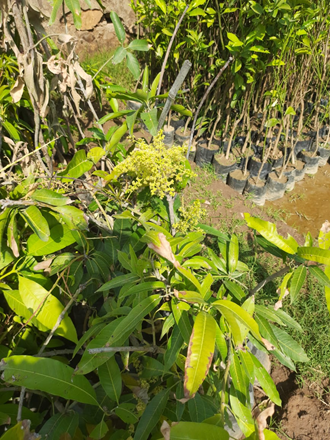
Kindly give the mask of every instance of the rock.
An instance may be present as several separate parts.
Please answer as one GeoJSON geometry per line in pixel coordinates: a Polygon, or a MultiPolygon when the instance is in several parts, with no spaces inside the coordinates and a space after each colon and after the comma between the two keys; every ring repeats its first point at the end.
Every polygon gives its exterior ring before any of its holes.
{"type": "Polygon", "coordinates": [[[84,11],[81,11],[82,26],[81,27],[80,31],[92,30],[96,27],[103,17],[103,14],[101,10],[88,10],[84,11]]]}

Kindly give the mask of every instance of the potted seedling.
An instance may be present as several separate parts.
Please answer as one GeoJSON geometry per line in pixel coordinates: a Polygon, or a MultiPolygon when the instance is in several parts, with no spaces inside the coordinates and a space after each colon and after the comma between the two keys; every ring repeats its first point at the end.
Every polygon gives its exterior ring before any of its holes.
{"type": "Polygon", "coordinates": [[[164,141],[163,139],[164,145],[171,148],[174,142],[174,136],[175,130],[173,126],[171,124],[172,110],[170,110],[169,113],[167,120],[167,124],[164,125],[163,129],[164,141]]]}
{"type": "Polygon", "coordinates": [[[200,166],[205,164],[212,163],[215,154],[219,151],[221,144],[221,139],[216,138],[215,134],[216,126],[220,119],[219,114],[217,118],[213,125],[210,137],[207,139],[202,139],[197,143],[196,150],[196,164],[200,166]]]}

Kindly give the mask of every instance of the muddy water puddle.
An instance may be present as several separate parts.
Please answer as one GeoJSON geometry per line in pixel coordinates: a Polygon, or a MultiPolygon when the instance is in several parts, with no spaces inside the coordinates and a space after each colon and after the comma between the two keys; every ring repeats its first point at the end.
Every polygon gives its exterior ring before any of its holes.
{"type": "Polygon", "coordinates": [[[317,237],[320,229],[325,220],[330,220],[330,165],[328,162],[325,167],[319,168],[318,172],[315,176],[308,175],[300,182],[296,182],[294,190],[290,192],[286,193],[284,197],[273,202],[266,202],[265,209],[273,212],[273,216],[280,215],[282,219],[285,218],[286,223],[302,233],[310,232],[313,237],[317,237]]]}

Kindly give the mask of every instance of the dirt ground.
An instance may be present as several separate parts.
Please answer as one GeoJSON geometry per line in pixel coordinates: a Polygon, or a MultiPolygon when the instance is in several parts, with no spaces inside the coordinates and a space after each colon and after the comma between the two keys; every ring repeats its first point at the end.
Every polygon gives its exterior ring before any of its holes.
{"type": "Polygon", "coordinates": [[[282,400],[283,408],[277,408],[275,419],[277,428],[275,432],[281,440],[326,440],[330,439],[330,394],[324,391],[330,383],[324,383],[324,390],[315,390],[312,385],[305,384],[301,389],[295,381],[295,373],[276,363],[272,370],[271,375],[276,385],[282,400]],[[315,395],[315,392],[321,392],[318,399],[315,395]]]}

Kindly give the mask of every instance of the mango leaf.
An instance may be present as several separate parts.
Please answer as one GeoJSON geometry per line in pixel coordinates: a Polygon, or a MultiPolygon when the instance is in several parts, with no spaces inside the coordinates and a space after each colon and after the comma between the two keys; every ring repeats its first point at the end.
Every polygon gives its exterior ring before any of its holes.
{"type": "Polygon", "coordinates": [[[191,111],[187,109],[182,105],[177,104],[173,104],[171,107],[171,110],[175,111],[175,112],[180,114],[184,116],[191,117],[193,116],[191,111]]]}
{"type": "Polygon", "coordinates": [[[83,356],[78,366],[77,374],[86,374],[101,365],[109,359],[114,356],[115,352],[107,353],[91,354],[87,351],[92,348],[121,346],[127,339],[144,318],[147,315],[158,305],[161,299],[160,295],[153,295],[145,299],[135,306],[127,316],[123,318],[119,318],[109,324],[89,343],[83,356]]]}
{"type": "Polygon", "coordinates": [[[330,224],[327,220],[322,226],[320,232],[319,231],[318,241],[319,247],[326,250],[330,248],[330,224]]]}
{"type": "Polygon", "coordinates": [[[325,287],[326,287],[330,288],[330,280],[326,274],[317,266],[309,266],[308,269],[311,274],[325,287]]]}
{"type": "Polygon", "coordinates": [[[254,370],[256,377],[262,388],[267,395],[276,405],[281,406],[281,400],[279,394],[273,381],[271,377],[268,373],[264,367],[260,362],[253,354],[249,353],[250,356],[255,366],[254,370]]]}
{"type": "Polygon", "coordinates": [[[155,97],[157,90],[158,85],[160,80],[160,73],[158,73],[158,74],[155,78],[152,84],[151,89],[148,95],[148,99],[155,97]]]}
{"type": "Polygon", "coordinates": [[[99,119],[98,123],[102,125],[106,122],[113,119],[122,117],[123,116],[134,113],[132,110],[121,110],[123,111],[119,111],[112,113],[110,113],[106,115],[99,119]]]}
{"type": "Polygon", "coordinates": [[[88,225],[83,211],[73,206],[63,206],[59,207],[54,207],[53,209],[61,215],[61,218],[71,230],[75,230],[77,229],[82,230],[86,230],[88,229],[88,225]]]}
{"type": "Polygon", "coordinates": [[[67,400],[74,400],[80,402],[98,406],[94,389],[86,378],[81,376],[74,376],[74,369],[57,360],[30,356],[13,356],[5,358],[1,361],[1,367],[4,371],[3,376],[3,380],[7,383],[25,387],[32,390],[39,390],[53,395],[62,397],[67,400]]]}
{"type": "Polygon", "coordinates": [[[238,241],[237,237],[233,234],[230,241],[229,245],[228,260],[228,265],[229,273],[234,273],[237,267],[239,250],[238,241]]]}
{"type": "Polygon", "coordinates": [[[282,300],[285,294],[287,289],[287,285],[292,275],[292,272],[290,272],[285,275],[280,286],[280,293],[279,300],[282,300]]]}
{"type": "Polygon", "coordinates": [[[79,0],[64,0],[64,1],[66,5],[72,13],[75,27],[79,30],[81,27],[82,23],[81,14],[81,10],[79,0]]]}
{"type": "Polygon", "coordinates": [[[156,136],[158,131],[157,129],[158,123],[157,112],[157,108],[153,108],[153,109],[147,112],[145,112],[141,113],[141,118],[145,124],[149,132],[152,136],[156,136]]]}
{"type": "Polygon", "coordinates": [[[23,420],[19,422],[14,426],[7,431],[1,436],[1,440],[25,440],[31,438],[30,427],[30,420],[23,420]]]}
{"type": "Polygon", "coordinates": [[[166,286],[165,286],[164,282],[158,281],[151,281],[153,282],[149,282],[141,283],[131,287],[128,286],[128,290],[124,290],[124,285],[119,295],[118,300],[119,301],[121,302],[125,297],[138,294],[142,292],[147,292],[156,290],[161,289],[165,289],[166,286]]]}
{"type": "Polygon", "coordinates": [[[134,274],[131,273],[127,274],[118,276],[102,285],[97,291],[97,292],[101,292],[114,289],[122,286],[139,280],[139,276],[138,276],[134,274]]]}
{"type": "Polygon", "coordinates": [[[107,150],[111,150],[121,139],[124,134],[126,133],[127,129],[127,124],[125,121],[122,126],[118,127],[117,129],[112,136],[109,145],[107,146],[107,150]]]}
{"type": "Polygon", "coordinates": [[[290,280],[289,289],[291,301],[291,305],[293,303],[297,296],[303,284],[304,284],[307,272],[306,267],[302,265],[296,269],[295,270],[291,279],[290,280]]]}
{"type": "Polygon", "coordinates": [[[275,245],[280,249],[289,254],[295,254],[298,249],[298,244],[295,239],[288,234],[288,238],[284,239],[282,236],[277,233],[276,226],[275,224],[258,219],[259,218],[251,217],[249,213],[245,213],[244,215],[248,226],[254,229],[258,232],[271,243],[275,245]]]}
{"type": "Polygon", "coordinates": [[[284,354],[291,358],[293,361],[302,362],[308,362],[309,359],[302,347],[289,335],[281,329],[273,325],[270,325],[273,331],[284,354]]]}
{"type": "Polygon", "coordinates": [[[63,195],[51,190],[45,189],[35,191],[30,198],[35,201],[45,203],[54,206],[62,206],[67,204],[71,201],[68,197],[64,197],[63,195]]]}
{"type": "Polygon", "coordinates": [[[50,254],[58,251],[74,243],[75,240],[70,229],[65,225],[59,224],[50,229],[50,236],[47,242],[42,241],[36,234],[32,234],[28,239],[27,243],[28,255],[38,256],[42,256],[50,254]]]}
{"type": "Polygon", "coordinates": [[[43,438],[47,438],[47,440],[60,440],[63,433],[67,433],[69,435],[73,438],[79,423],[79,415],[73,411],[69,411],[65,413],[60,413],[56,414],[49,419],[45,423],[40,430],[39,433],[43,438]]]}
{"type": "MultiPolygon", "coordinates": [[[[330,314],[330,288],[326,287],[325,288],[325,294],[327,306],[329,312],[330,314]]],[[[329,279],[330,277],[330,267],[328,266],[326,266],[325,269],[325,274],[326,274],[329,279]]]]}
{"type": "Polygon", "coordinates": [[[164,355],[164,370],[168,370],[172,367],[176,360],[184,341],[179,328],[175,326],[172,333],[170,338],[167,344],[166,352],[164,355]]]}
{"type": "Polygon", "coordinates": [[[140,75],[140,68],[139,63],[137,59],[132,53],[128,52],[127,53],[126,63],[128,68],[132,74],[135,80],[138,80],[140,75]]]}
{"type": "Polygon", "coordinates": [[[8,209],[7,207],[0,215],[0,243],[1,243],[5,232],[9,217],[10,211],[9,207],[8,209]]]}
{"type": "Polygon", "coordinates": [[[87,158],[92,160],[92,161],[95,165],[106,153],[103,148],[99,147],[95,147],[91,149],[90,149],[87,154],[87,158]]]}
{"type": "Polygon", "coordinates": [[[192,304],[207,304],[201,295],[194,291],[176,291],[175,293],[178,299],[186,302],[192,304]]]}
{"type": "Polygon", "coordinates": [[[261,341],[261,337],[258,326],[254,319],[250,315],[249,313],[236,304],[230,301],[226,300],[220,300],[213,302],[212,306],[217,308],[224,316],[227,322],[232,326],[233,319],[239,322],[251,332],[255,338],[261,341]]]}
{"type": "Polygon", "coordinates": [[[42,241],[47,242],[50,236],[50,232],[47,220],[43,216],[41,212],[37,207],[32,205],[24,210],[20,211],[20,213],[31,228],[34,232],[42,241]]]}
{"type": "Polygon", "coordinates": [[[116,12],[112,11],[110,14],[110,17],[112,22],[114,26],[116,35],[120,43],[123,44],[125,40],[126,36],[126,34],[123,26],[119,17],[116,12]]]}
{"type": "Polygon", "coordinates": [[[188,345],[192,331],[192,329],[191,325],[187,311],[180,309],[180,304],[176,304],[174,300],[172,302],[172,308],[173,314],[175,321],[179,328],[182,336],[185,341],[188,345]]]}
{"type": "Polygon", "coordinates": [[[203,382],[207,375],[213,358],[216,334],[216,323],[213,317],[209,314],[205,312],[200,312],[196,318],[188,347],[188,352],[185,365],[184,394],[187,399],[193,398],[199,388],[203,382]]]}
{"type": "Polygon", "coordinates": [[[19,257],[20,251],[20,243],[18,231],[17,226],[17,221],[16,216],[18,212],[17,208],[11,212],[11,216],[8,224],[7,235],[7,242],[8,246],[12,251],[13,255],[17,258],[19,257]]]}
{"type": "Polygon", "coordinates": [[[149,46],[147,40],[141,39],[136,39],[132,41],[131,42],[128,47],[129,49],[139,51],[147,51],[149,50],[149,46]]]}
{"type": "Polygon", "coordinates": [[[229,434],[221,427],[206,423],[188,422],[180,422],[172,426],[170,432],[170,440],[229,440],[229,434]]]}
{"type": "MultiPolygon", "coordinates": [[[[73,178],[77,178],[81,177],[84,173],[88,171],[93,167],[93,163],[91,160],[87,159],[86,154],[84,150],[78,150],[73,157],[69,163],[66,169],[58,174],[60,176],[65,176],[73,178]]],[[[67,182],[72,180],[67,179],[66,182],[67,182]]]]}
{"type": "Polygon", "coordinates": [[[98,368],[99,379],[104,390],[110,399],[116,401],[119,405],[120,394],[121,396],[122,384],[121,373],[116,360],[114,356],[105,363],[98,368]]]}
{"type": "Polygon", "coordinates": [[[247,293],[243,291],[243,290],[238,284],[233,282],[229,280],[223,281],[226,288],[234,297],[240,301],[245,297],[247,293]]]}
{"type": "MultiPolygon", "coordinates": [[[[41,323],[45,327],[50,330],[53,328],[59,316],[63,312],[64,307],[60,301],[56,297],[51,294],[39,284],[29,279],[18,276],[19,284],[19,294],[26,308],[34,314],[35,319],[41,323]]],[[[66,315],[57,329],[55,333],[75,343],[77,342],[77,335],[75,327],[72,322],[70,317],[66,315]]]]}
{"type": "Polygon", "coordinates": [[[330,266],[330,250],[318,249],[320,248],[312,247],[298,247],[297,254],[301,257],[307,260],[312,261],[330,266]]]}
{"type": "Polygon", "coordinates": [[[106,434],[109,430],[109,429],[106,423],[105,423],[103,419],[93,430],[89,435],[89,438],[97,440],[99,440],[103,439],[106,434]]]}
{"type": "Polygon", "coordinates": [[[54,2],[52,4],[52,11],[51,16],[49,21],[49,25],[51,25],[55,22],[59,8],[62,6],[63,2],[63,0],[54,0],[54,2]]]}
{"type": "Polygon", "coordinates": [[[133,424],[137,423],[139,419],[135,413],[136,407],[136,405],[131,403],[122,403],[117,407],[115,409],[115,414],[124,422],[129,424],[133,424]]]}
{"type": "Polygon", "coordinates": [[[148,404],[137,426],[134,437],[134,440],[147,440],[149,437],[149,435],[158,422],[168,402],[169,394],[171,389],[164,389],[153,398],[148,404]]]}
{"type": "Polygon", "coordinates": [[[155,2],[160,9],[161,9],[164,14],[166,14],[166,4],[165,0],[155,0],[155,2]]]}

